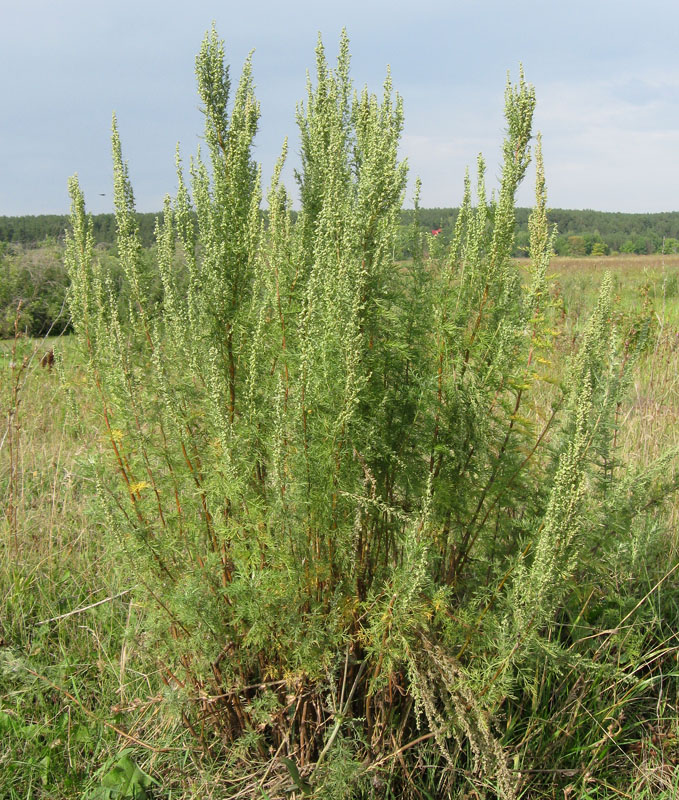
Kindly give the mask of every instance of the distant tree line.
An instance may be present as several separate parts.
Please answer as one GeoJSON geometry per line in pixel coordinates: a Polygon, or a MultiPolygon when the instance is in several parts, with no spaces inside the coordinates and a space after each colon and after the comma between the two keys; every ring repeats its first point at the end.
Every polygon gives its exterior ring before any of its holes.
{"type": "MultiPolygon", "coordinates": [[[[558,234],[554,247],[557,255],[568,256],[607,255],[614,252],[643,254],[679,252],[679,212],[668,212],[649,214],[639,214],[585,210],[551,209],[549,215],[550,224],[557,225],[558,234]]],[[[442,229],[439,235],[447,242],[452,236],[458,212],[457,208],[428,208],[419,210],[420,225],[433,232],[442,229]]],[[[516,232],[514,256],[526,255],[529,241],[528,220],[530,208],[516,208],[516,232]]],[[[401,221],[404,226],[412,222],[414,211],[405,209],[401,214],[401,221]]]]}
{"type": "MultiPolygon", "coordinates": [[[[549,213],[550,222],[557,225],[558,235],[555,244],[556,254],[566,256],[607,255],[614,252],[643,254],[679,252],[679,212],[640,214],[586,210],[552,209],[549,213]]],[[[19,244],[31,246],[49,240],[61,241],[69,222],[68,215],[0,216],[0,242],[19,244]]],[[[425,230],[438,231],[445,243],[452,237],[458,212],[458,208],[423,208],[418,211],[420,224],[425,230]]],[[[93,230],[96,244],[114,245],[116,232],[114,214],[93,215],[93,230]]],[[[517,208],[516,213],[517,225],[514,256],[526,255],[529,237],[527,224],[530,208],[517,208]]],[[[153,244],[156,220],[163,214],[141,213],[137,215],[142,245],[147,248],[153,244]]],[[[412,224],[414,210],[402,210],[401,221],[404,230],[412,224]]],[[[408,251],[396,255],[408,258],[408,251]]]]}
{"type": "MultiPolygon", "coordinates": [[[[22,216],[0,216],[0,242],[27,245],[34,245],[49,240],[63,241],[65,230],[70,226],[69,215],[26,215],[22,216]]],[[[115,214],[93,214],[93,233],[96,244],[115,244],[116,237],[115,214]]],[[[142,243],[147,248],[153,243],[155,226],[158,217],[162,218],[162,214],[150,213],[138,213],[137,217],[142,243]]]]}

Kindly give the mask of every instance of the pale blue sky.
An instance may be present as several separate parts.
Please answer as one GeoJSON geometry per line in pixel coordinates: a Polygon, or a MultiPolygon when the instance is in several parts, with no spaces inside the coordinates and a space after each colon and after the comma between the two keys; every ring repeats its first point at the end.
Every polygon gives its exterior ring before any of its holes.
{"type": "MultiPolygon", "coordinates": [[[[341,28],[346,25],[351,42],[353,79],[379,92],[389,63],[395,87],[404,97],[406,120],[401,154],[409,160],[411,179],[418,174],[423,180],[423,206],[459,205],[464,168],[483,150],[488,162],[491,185],[498,172],[497,156],[503,128],[502,97],[508,69],[515,78],[521,61],[538,94],[535,128],[543,134],[550,206],[628,211],[679,210],[679,2],[675,0],[568,0],[453,0],[422,3],[399,0],[346,0],[333,6],[310,0],[232,2],[157,0],[13,0],[0,1],[0,214],[65,213],[68,209],[67,178],[77,171],[91,212],[111,211],[110,120],[115,110],[140,212],[160,209],[165,192],[175,192],[174,153],[177,140],[187,161],[198,145],[202,124],[194,82],[194,58],[204,34],[214,20],[225,45],[234,81],[249,50],[254,48],[254,75],[262,110],[256,153],[267,181],[285,135],[291,142],[290,167],[296,164],[295,104],[304,97],[306,69],[313,69],[317,33],[321,31],[329,56],[334,59],[341,28]]],[[[520,189],[520,204],[531,204],[531,185],[520,189]]]]}

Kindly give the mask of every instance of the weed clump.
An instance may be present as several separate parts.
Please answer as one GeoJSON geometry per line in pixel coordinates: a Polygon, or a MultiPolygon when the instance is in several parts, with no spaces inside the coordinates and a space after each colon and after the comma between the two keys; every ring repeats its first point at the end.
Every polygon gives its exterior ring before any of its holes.
{"type": "MultiPolygon", "coordinates": [[[[540,142],[536,149],[536,204],[530,222],[530,267],[526,278],[513,262],[515,192],[529,165],[535,95],[522,76],[505,91],[507,129],[499,190],[488,200],[481,158],[474,199],[468,176],[451,246],[439,246],[413,226],[407,266],[393,263],[407,167],[397,156],[404,111],[388,75],[381,98],[352,88],[347,37],[342,37],[337,65],[331,69],[319,41],[315,76],[297,113],[301,137],[298,214],[281,180],[286,143],[267,194],[268,216],[261,218],[260,172],[251,155],[259,114],[248,58],[233,98],[221,43],[214,30],[206,36],[196,62],[208,156],[192,159],[188,184],[178,157],[178,195],[166,199],[153,266],[143,260],[131,186],[114,119],[113,148],[119,261],[125,274],[124,308],[96,256],[78,180],[71,180],[72,228],[67,244],[73,323],[84,348],[119,484],[99,486],[109,530],[127,553],[148,603],[149,632],[162,674],[206,757],[226,761],[234,776],[250,774],[252,797],[291,790],[328,797],[452,795],[465,781],[503,798],[520,796],[544,752],[558,748],[568,776],[586,774],[582,752],[554,740],[558,729],[572,736],[578,722],[562,719],[559,703],[571,710],[619,679],[614,654],[619,631],[601,624],[620,613],[622,600],[603,610],[617,581],[635,581],[626,555],[633,541],[643,550],[662,533],[656,512],[675,485],[662,460],[639,473],[622,458],[615,440],[629,371],[637,356],[632,342],[623,348],[612,317],[611,280],[605,280],[597,306],[564,377],[551,370],[561,317],[552,304],[547,274],[555,233],[549,229],[540,142]]],[[[623,707],[611,698],[610,719],[623,707]]]]}

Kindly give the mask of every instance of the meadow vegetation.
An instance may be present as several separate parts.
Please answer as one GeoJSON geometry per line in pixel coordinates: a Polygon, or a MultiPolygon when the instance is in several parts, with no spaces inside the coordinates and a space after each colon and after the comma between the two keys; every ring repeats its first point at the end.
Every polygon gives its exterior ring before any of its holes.
{"type": "Polygon", "coordinates": [[[1,544],[0,607],[0,796],[67,798],[551,798],[674,797],[679,789],[676,488],[679,342],[679,263],[670,256],[606,263],[554,260],[539,140],[531,153],[534,92],[522,77],[506,90],[507,133],[500,187],[488,200],[482,159],[473,191],[468,177],[451,243],[428,237],[415,217],[408,244],[413,259],[393,264],[407,171],[397,158],[403,108],[387,77],[381,98],[352,90],[346,37],[333,70],[318,43],[315,80],[297,114],[301,134],[300,211],[293,216],[290,195],[279,181],[286,145],[268,193],[268,224],[260,223],[260,175],[251,153],[259,115],[249,60],[233,95],[221,44],[213,30],[196,59],[208,154],[192,159],[188,181],[178,157],[178,195],[167,200],[152,252],[142,248],[128,173],[114,121],[113,148],[118,237],[115,261],[98,253],[77,180],[71,180],[72,224],[66,247],[73,335],[38,341],[24,336],[17,317],[14,337],[0,344],[4,428],[0,435],[1,544]],[[532,156],[537,164],[536,204],[530,220],[530,258],[516,262],[514,194],[532,156]]]}

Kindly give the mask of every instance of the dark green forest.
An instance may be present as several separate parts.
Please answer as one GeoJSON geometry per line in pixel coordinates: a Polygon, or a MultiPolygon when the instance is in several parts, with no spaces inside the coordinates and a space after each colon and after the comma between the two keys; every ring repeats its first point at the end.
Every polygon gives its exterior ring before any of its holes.
{"type": "MultiPolygon", "coordinates": [[[[0,242],[32,245],[49,240],[63,241],[65,231],[69,225],[69,215],[25,215],[23,216],[0,216],[0,242]]],[[[116,235],[115,214],[93,214],[93,235],[97,244],[114,244],[116,235]]],[[[155,224],[158,214],[152,213],[138,213],[137,219],[143,244],[148,247],[153,243],[155,224]]]]}
{"type": "MultiPolygon", "coordinates": [[[[555,244],[556,253],[563,256],[606,255],[617,252],[642,254],[679,252],[679,212],[639,214],[587,210],[553,209],[549,211],[549,221],[557,226],[558,234],[555,244]]],[[[0,216],[0,242],[32,245],[48,239],[61,241],[68,224],[67,215],[0,216]]],[[[420,223],[425,230],[441,230],[440,236],[447,242],[452,234],[458,210],[454,208],[419,208],[420,223]]],[[[112,245],[115,240],[115,216],[111,214],[93,215],[93,231],[96,243],[112,245]]],[[[514,256],[524,255],[528,244],[528,220],[530,208],[517,208],[516,213],[517,230],[514,256]]],[[[147,248],[153,243],[155,224],[159,215],[154,213],[139,213],[137,217],[142,243],[147,248]]],[[[410,226],[415,211],[402,210],[401,215],[402,226],[410,226]]]]}
{"type": "MultiPolygon", "coordinates": [[[[549,222],[557,226],[558,234],[555,243],[556,254],[562,256],[608,255],[614,253],[626,253],[647,254],[664,252],[674,253],[679,251],[679,212],[671,212],[640,214],[587,210],[549,209],[549,222]]],[[[458,212],[456,208],[419,209],[420,221],[423,227],[432,231],[441,229],[440,235],[447,241],[452,233],[458,212]]],[[[528,225],[530,208],[516,208],[516,234],[514,256],[526,255],[529,240],[528,225]]],[[[412,220],[413,211],[402,211],[402,222],[406,223],[412,220]]]]}

